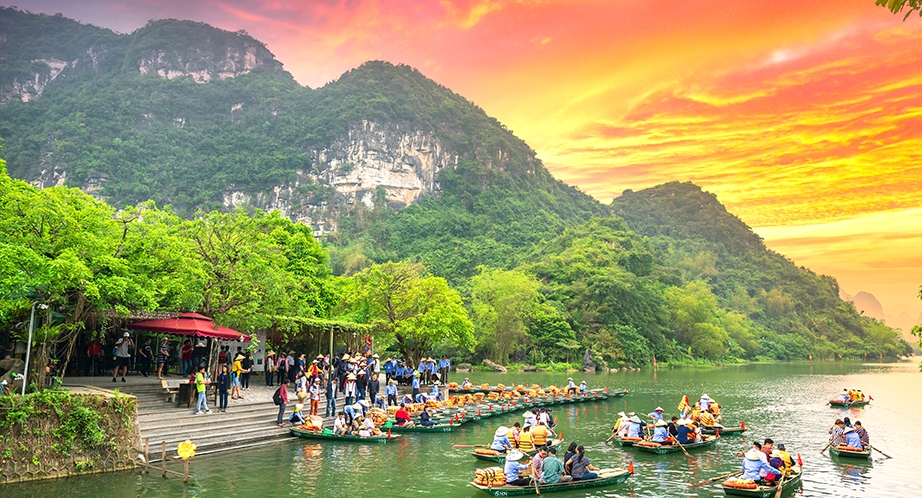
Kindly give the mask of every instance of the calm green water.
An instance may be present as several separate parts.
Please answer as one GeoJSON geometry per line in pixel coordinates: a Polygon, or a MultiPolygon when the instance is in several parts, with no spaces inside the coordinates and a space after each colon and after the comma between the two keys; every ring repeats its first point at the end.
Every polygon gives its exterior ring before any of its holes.
{"type": "MultiPolygon", "coordinates": [[[[559,497],[670,496],[723,496],[718,486],[686,492],[685,485],[739,469],[740,458],[733,454],[745,448],[751,439],[770,437],[803,457],[805,468],[802,490],[793,496],[844,496],[885,497],[922,496],[922,464],[918,452],[918,427],[922,404],[922,375],[915,364],[875,365],[818,363],[757,365],[704,370],[683,369],[574,376],[577,381],[584,377],[591,386],[627,387],[631,392],[625,398],[555,409],[559,430],[567,441],[579,441],[597,467],[622,467],[634,459],[637,475],[624,484],[609,488],[552,494],[559,497]],[[715,449],[686,457],[681,454],[658,456],[602,444],[618,411],[628,410],[647,413],[660,404],[672,413],[684,393],[693,401],[704,392],[722,403],[727,425],[743,420],[749,429],[745,436],[727,436],[715,449]],[[894,457],[888,460],[877,454],[872,462],[839,461],[819,454],[827,440],[826,432],[834,419],[845,416],[861,421],[870,432],[872,444],[894,457]],[[857,387],[875,398],[869,407],[851,410],[831,409],[823,403],[844,387],[857,387]]],[[[75,478],[37,484],[2,486],[2,497],[36,496],[40,497],[209,496],[219,497],[306,496],[335,497],[390,496],[469,497],[486,495],[466,485],[479,463],[465,450],[453,450],[452,444],[488,443],[496,426],[522,419],[519,414],[467,424],[459,431],[446,434],[405,435],[400,442],[388,445],[320,444],[299,440],[254,450],[192,459],[195,482],[185,486],[180,479],[131,472],[75,478]]],[[[532,383],[564,383],[566,374],[474,374],[475,382],[532,383]]]]}

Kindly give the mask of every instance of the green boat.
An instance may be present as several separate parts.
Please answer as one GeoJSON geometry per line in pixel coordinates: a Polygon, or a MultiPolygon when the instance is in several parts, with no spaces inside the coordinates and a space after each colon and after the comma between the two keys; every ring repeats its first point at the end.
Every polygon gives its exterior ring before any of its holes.
{"type": "MultiPolygon", "coordinates": [[[[730,435],[741,434],[747,430],[743,425],[739,427],[725,427],[719,429],[719,433],[721,436],[726,435],[730,435]]],[[[712,427],[702,427],[702,434],[708,435],[712,435],[717,434],[718,429],[712,427]]]]}
{"type": "MultiPolygon", "coordinates": [[[[471,453],[473,457],[479,460],[497,462],[495,463],[504,464],[505,462],[505,454],[489,455],[479,454],[475,451],[471,453]]],[[[558,447],[562,443],[563,439],[556,439],[550,441],[550,446],[558,447]]],[[[522,452],[526,455],[532,457],[537,454],[537,450],[534,450],[530,452],[522,452]]]]}
{"type": "Polygon", "coordinates": [[[317,439],[332,440],[344,442],[377,443],[387,443],[401,436],[397,435],[390,435],[384,434],[377,436],[364,437],[356,435],[347,435],[343,436],[334,434],[328,430],[320,431],[310,431],[301,429],[297,427],[291,427],[290,432],[295,436],[308,439],[317,439]]]}
{"type": "MultiPolygon", "coordinates": [[[[633,444],[633,448],[645,452],[660,454],[664,454],[676,452],[682,452],[682,448],[678,445],[658,446],[646,446],[637,444],[633,444]]],[[[716,445],[720,438],[718,435],[708,440],[698,443],[688,444],[682,445],[686,451],[690,451],[710,448],[716,445]]]]}
{"type": "Polygon", "coordinates": [[[417,425],[410,427],[394,425],[389,429],[395,433],[445,433],[450,432],[460,427],[460,424],[453,424],[443,423],[428,427],[417,425]]]}
{"type": "Polygon", "coordinates": [[[871,450],[859,451],[841,449],[834,446],[830,446],[829,450],[831,456],[836,457],[848,458],[857,459],[871,459],[872,454],[871,450]]]}
{"type": "MultiPolygon", "coordinates": [[[[721,485],[725,494],[729,496],[741,496],[753,498],[770,498],[774,497],[777,491],[777,486],[758,486],[753,489],[736,488],[721,485]]],[[[791,468],[792,472],[791,475],[785,477],[782,483],[782,496],[788,495],[798,488],[802,477],[802,471],[801,467],[796,465],[791,468]]]]}
{"type": "Polygon", "coordinates": [[[619,445],[623,447],[627,447],[634,446],[636,442],[638,442],[642,440],[643,439],[636,439],[638,440],[630,439],[625,439],[618,437],[613,438],[618,442],[619,445]]]}
{"type": "MultiPolygon", "coordinates": [[[[602,469],[596,472],[600,478],[588,480],[579,480],[553,484],[539,485],[540,494],[564,491],[568,491],[586,488],[608,486],[624,483],[632,474],[627,470],[609,469],[602,469]]],[[[537,494],[536,488],[533,484],[525,486],[492,486],[479,485],[472,482],[470,484],[478,489],[494,496],[514,496],[533,495],[537,494]]]]}
{"type": "Polygon", "coordinates": [[[863,407],[869,404],[871,401],[865,401],[847,402],[832,400],[828,402],[831,407],[847,408],[858,407],[863,407]]]}

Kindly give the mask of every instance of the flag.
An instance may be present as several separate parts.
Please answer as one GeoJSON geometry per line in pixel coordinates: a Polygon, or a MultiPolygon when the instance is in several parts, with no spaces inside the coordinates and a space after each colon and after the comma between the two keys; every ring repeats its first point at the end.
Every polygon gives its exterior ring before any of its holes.
{"type": "Polygon", "coordinates": [[[685,395],[679,404],[677,408],[680,413],[684,413],[689,407],[689,401],[687,395],[685,395]]]}
{"type": "Polygon", "coordinates": [[[800,453],[799,452],[797,456],[798,464],[798,465],[802,467],[803,465],[803,461],[802,461],[800,453]]]}
{"type": "Polygon", "coordinates": [[[633,476],[635,472],[634,467],[633,460],[629,462],[628,469],[629,471],[633,476]]]}

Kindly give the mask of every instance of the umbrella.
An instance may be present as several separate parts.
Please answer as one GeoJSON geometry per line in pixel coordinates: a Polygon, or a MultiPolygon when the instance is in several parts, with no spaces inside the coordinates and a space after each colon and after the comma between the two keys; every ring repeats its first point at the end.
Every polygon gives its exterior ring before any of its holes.
{"type": "Polygon", "coordinates": [[[249,336],[229,328],[215,324],[211,318],[197,313],[182,313],[172,318],[145,321],[133,323],[127,326],[132,329],[143,330],[171,334],[185,335],[201,337],[208,337],[227,340],[249,341],[249,336]]]}

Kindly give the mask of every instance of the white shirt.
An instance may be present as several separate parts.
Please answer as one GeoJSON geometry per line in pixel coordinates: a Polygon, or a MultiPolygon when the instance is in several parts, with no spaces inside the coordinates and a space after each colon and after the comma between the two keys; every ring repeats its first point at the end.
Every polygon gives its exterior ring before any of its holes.
{"type": "Polygon", "coordinates": [[[546,412],[542,412],[538,415],[537,420],[541,423],[542,423],[547,426],[549,426],[549,414],[546,412]]]}
{"type": "Polygon", "coordinates": [[[536,416],[533,412],[529,411],[524,414],[525,422],[524,427],[535,426],[536,424],[537,417],[536,416]]]}
{"type": "Polygon", "coordinates": [[[340,417],[337,417],[334,422],[334,430],[338,430],[340,429],[345,430],[345,423],[344,418],[340,417]]]}

